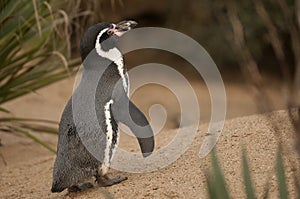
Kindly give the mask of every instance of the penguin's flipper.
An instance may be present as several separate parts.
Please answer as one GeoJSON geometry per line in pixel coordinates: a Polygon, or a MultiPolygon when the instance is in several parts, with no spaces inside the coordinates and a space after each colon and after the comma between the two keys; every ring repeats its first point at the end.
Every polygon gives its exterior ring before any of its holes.
{"type": "Polygon", "coordinates": [[[142,152],[144,157],[148,156],[153,152],[154,146],[154,135],[151,127],[144,114],[131,102],[122,86],[119,86],[115,88],[113,95],[112,113],[115,120],[124,124],[129,127],[131,131],[137,138],[142,152]]]}

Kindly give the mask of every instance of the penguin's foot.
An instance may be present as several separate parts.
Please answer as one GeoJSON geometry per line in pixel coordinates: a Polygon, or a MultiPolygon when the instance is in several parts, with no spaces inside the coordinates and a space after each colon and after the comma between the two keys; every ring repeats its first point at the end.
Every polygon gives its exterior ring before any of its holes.
{"type": "Polygon", "coordinates": [[[127,177],[120,177],[114,178],[110,178],[107,176],[106,175],[102,176],[98,175],[99,176],[94,176],[96,177],[96,181],[100,187],[104,187],[111,186],[115,184],[117,184],[128,179],[127,177]]]}
{"type": "Polygon", "coordinates": [[[86,183],[85,183],[78,185],[74,185],[68,188],[68,192],[76,192],[80,191],[90,188],[94,187],[93,186],[93,184],[88,182],[86,183]]]}

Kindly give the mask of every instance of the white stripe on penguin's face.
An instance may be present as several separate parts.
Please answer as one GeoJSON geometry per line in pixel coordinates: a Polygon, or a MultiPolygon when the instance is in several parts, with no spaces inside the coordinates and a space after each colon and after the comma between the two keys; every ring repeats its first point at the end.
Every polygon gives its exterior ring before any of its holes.
{"type": "Polygon", "coordinates": [[[100,32],[97,37],[95,46],[97,54],[102,57],[106,58],[110,60],[116,64],[118,68],[119,74],[121,76],[122,80],[122,82],[125,92],[128,93],[128,87],[127,82],[125,77],[123,57],[120,51],[115,47],[106,51],[104,51],[101,47],[100,39],[103,34],[109,30],[109,28],[106,28],[101,31],[100,32]]]}

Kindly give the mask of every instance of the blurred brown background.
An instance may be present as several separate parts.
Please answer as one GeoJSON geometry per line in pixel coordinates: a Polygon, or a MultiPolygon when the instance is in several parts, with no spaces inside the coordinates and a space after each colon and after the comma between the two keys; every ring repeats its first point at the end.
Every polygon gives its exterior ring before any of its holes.
{"type": "MultiPolygon", "coordinates": [[[[84,31],[92,24],[104,21],[108,21],[116,23],[125,19],[133,19],[139,23],[138,27],[146,27],[151,26],[168,28],[182,32],[199,42],[208,52],[216,63],[222,75],[227,93],[227,118],[230,118],[286,108],[286,100],[296,72],[297,58],[299,43],[294,42],[299,40],[299,28],[297,19],[297,6],[296,1],[252,1],[248,0],[238,1],[227,1],[189,0],[181,1],[177,0],[155,1],[125,0],[97,1],[88,0],[84,1],[53,1],[53,4],[59,7],[69,15],[69,25],[68,30],[70,34],[71,46],[71,58],[79,58],[79,42],[84,31]],[[271,105],[266,109],[260,107],[259,103],[265,100],[266,94],[271,105]],[[295,31],[298,39],[294,39],[291,31],[295,31]],[[277,52],[283,52],[283,59],[277,52]],[[291,25],[295,27],[291,30],[291,25]]],[[[202,78],[191,65],[181,58],[173,54],[163,51],[146,49],[132,52],[125,55],[125,59],[128,70],[142,64],[154,62],[164,64],[176,69],[187,78],[197,94],[201,112],[201,122],[207,122],[210,118],[210,97],[202,78]]],[[[133,101],[146,113],[152,104],[161,104],[166,108],[168,115],[167,128],[174,128],[178,126],[180,115],[176,96],[166,88],[156,85],[148,85],[137,90],[132,96],[133,101]]],[[[67,80],[57,83],[67,94],[63,97],[65,101],[71,93],[73,86],[73,76],[67,80]]],[[[65,102],[58,102],[52,106],[56,110],[55,117],[47,118],[58,120],[65,102]]],[[[53,90],[52,98],[45,97],[50,102],[43,102],[48,106],[62,96],[57,90],[53,90]]],[[[6,106],[17,115],[23,115],[20,107],[16,108],[13,103],[6,106]]]]}
{"type": "MultiPolygon", "coordinates": [[[[267,94],[271,105],[268,109],[276,110],[284,108],[286,104],[285,99],[287,94],[285,89],[290,89],[284,84],[286,80],[283,73],[288,73],[288,77],[293,80],[296,68],[296,57],[298,52],[294,52],[292,44],[290,28],[292,22],[298,32],[296,5],[295,1],[276,2],[264,1],[253,2],[248,0],[238,1],[219,1],[195,0],[177,1],[173,0],[161,1],[146,1],[130,0],[128,1],[104,1],[94,7],[95,18],[87,20],[86,25],[91,24],[95,21],[109,21],[116,22],[126,19],[134,19],[139,23],[139,27],[151,26],[168,28],[182,32],[199,42],[208,52],[216,63],[222,75],[225,84],[227,95],[227,118],[247,115],[266,111],[257,106],[265,96],[258,94],[262,91],[267,94]],[[283,60],[276,53],[273,43],[269,26],[274,27],[280,44],[285,56],[283,60]],[[236,27],[233,14],[235,12],[243,31],[242,36],[243,43],[241,49],[237,43],[239,34],[235,31],[240,27],[236,27]],[[247,66],[249,62],[254,62],[258,73],[252,71],[253,66],[247,66]],[[266,22],[260,8],[266,11],[267,17],[271,20],[266,22]],[[251,58],[244,58],[249,51],[251,58]],[[97,13],[97,9],[102,11],[97,13]]],[[[132,52],[124,56],[129,70],[134,67],[145,63],[158,62],[174,68],[186,77],[194,88],[199,100],[201,112],[201,121],[208,121],[210,117],[210,101],[207,89],[201,77],[192,66],[182,59],[168,52],[148,49],[132,52]]],[[[169,125],[175,127],[178,119],[178,105],[174,96],[162,87],[149,85],[138,90],[133,96],[133,100],[146,112],[150,104],[159,103],[164,105],[171,116],[167,119],[173,120],[169,125]],[[162,96],[161,92],[168,96],[162,96]]],[[[82,2],[82,9],[84,9],[84,2],[82,2]]]]}

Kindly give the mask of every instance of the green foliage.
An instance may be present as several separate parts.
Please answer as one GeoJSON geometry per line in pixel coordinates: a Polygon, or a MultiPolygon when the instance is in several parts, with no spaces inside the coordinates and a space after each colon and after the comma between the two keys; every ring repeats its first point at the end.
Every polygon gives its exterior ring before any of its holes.
{"type": "Polygon", "coordinates": [[[12,127],[11,127],[14,131],[24,135],[29,138],[33,140],[37,143],[43,146],[50,151],[54,153],[56,153],[56,150],[54,149],[43,141],[38,138],[31,133],[20,128],[12,127]]]}
{"type": "Polygon", "coordinates": [[[282,158],[281,153],[281,147],[280,147],[277,153],[276,160],[276,167],[277,181],[278,185],[279,195],[281,199],[287,199],[288,197],[288,192],[286,182],[285,172],[282,158]]]}
{"type": "Polygon", "coordinates": [[[246,193],[247,199],[254,199],[256,198],[254,190],[252,186],[251,175],[249,168],[249,166],[246,152],[247,151],[243,150],[242,163],[243,175],[245,187],[245,191],[246,193]]]}
{"type": "MultiPolygon", "coordinates": [[[[0,56],[0,105],[4,103],[17,98],[31,92],[35,92],[35,90],[67,77],[75,70],[75,66],[79,64],[79,59],[70,59],[70,54],[69,49],[70,44],[68,32],[64,27],[68,25],[69,21],[65,16],[63,11],[58,8],[51,6],[50,0],[6,0],[0,2],[0,49],[1,47],[0,56]]],[[[32,135],[29,131],[52,133],[57,131],[55,127],[49,127],[49,121],[41,121],[33,119],[29,120],[7,117],[9,118],[0,118],[0,130],[11,132],[18,132],[36,141],[52,151],[55,151],[45,143],[32,135]]],[[[0,107],[1,112],[7,113],[10,111],[0,107]]]]}
{"type": "Polygon", "coordinates": [[[74,66],[79,61],[73,60],[68,62],[64,55],[68,53],[64,50],[68,42],[63,37],[59,37],[57,30],[59,26],[67,22],[55,12],[54,8],[50,6],[49,1],[43,0],[37,0],[33,1],[25,0],[15,1],[11,0],[2,2],[0,6],[1,7],[0,20],[1,27],[0,36],[0,45],[1,49],[0,56],[1,60],[0,65],[0,104],[1,104],[33,91],[44,86],[64,78],[69,75],[68,72],[70,66],[74,66]]]}
{"type": "MultiPolygon", "coordinates": [[[[212,160],[211,164],[212,166],[212,172],[208,173],[207,174],[206,182],[209,198],[217,199],[230,198],[230,194],[226,184],[225,178],[221,167],[220,166],[215,150],[213,150],[211,154],[212,160]]],[[[277,150],[275,168],[277,176],[277,185],[279,192],[279,196],[283,199],[288,198],[288,191],[286,182],[285,171],[282,158],[282,151],[280,145],[278,152],[277,150]]],[[[253,187],[253,183],[251,179],[251,172],[249,166],[247,155],[245,150],[243,150],[242,154],[242,172],[244,183],[245,191],[247,199],[255,199],[257,195],[253,187]]],[[[268,198],[269,191],[270,187],[270,177],[266,183],[263,195],[263,198],[268,198]]]]}
{"type": "Polygon", "coordinates": [[[212,154],[212,161],[213,175],[208,175],[207,180],[207,185],[209,193],[210,198],[216,198],[229,199],[230,198],[226,183],[224,177],[222,170],[219,164],[216,154],[214,149],[211,154],[212,154]]]}

